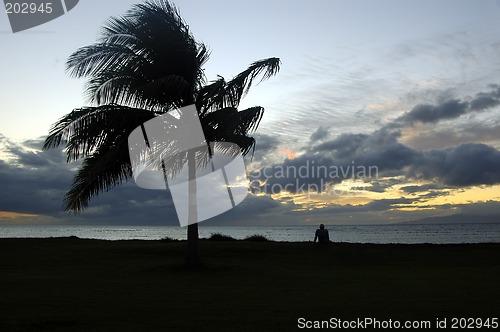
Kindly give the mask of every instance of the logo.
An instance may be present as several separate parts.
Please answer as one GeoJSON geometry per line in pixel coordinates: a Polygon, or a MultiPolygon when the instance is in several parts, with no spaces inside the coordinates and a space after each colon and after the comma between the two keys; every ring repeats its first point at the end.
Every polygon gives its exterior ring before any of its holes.
{"type": "Polygon", "coordinates": [[[31,0],[20,1],[4,0],[5,10],[11,25],[12,32],[14,33],[22,31],[41,25],[61,16],[73,9],[78,4],[79,0],[55,0],[51,1],[31,0]]]}
{"type": "Polygon", "coordinates": [[[243,201],[248,193],[248,184],[243,157],[237,144],[226,142],[207,142],[205,138],[195,105],[191,105],[177,110],[177,117],[169,113],[156,117],[144,123],[132,131],[128,138],[129,153],[135,182],[140,188],[162,190],[170,189],[177,214],[181,226],[197,223],[228,211],[243,201]]]}

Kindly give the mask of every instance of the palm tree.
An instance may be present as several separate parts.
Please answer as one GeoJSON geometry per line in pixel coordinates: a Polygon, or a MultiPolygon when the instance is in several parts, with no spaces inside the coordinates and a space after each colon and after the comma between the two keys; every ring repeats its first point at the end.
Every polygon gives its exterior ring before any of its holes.
{"type": "MultiPolygon", "coordinates": [[[[237,143],[243,154],[247,154],[255,146],[255,141],[249,134],[259,125],[264,109],[257,106],[238,112],[240,101],[258,77],[261,81],[277,74],[281,61],[277,58],[270,58],[254,62],[244,71],[227,81],[221,76],[207,84],[202,66],[209,58],[208,49],[203,43],[196,41],[176,8],[166,0],[153,0],[145,3],[135,5],[123,16],[110,19],[101,31],[101,35],[96,43],[79,49],[70,56],[67,62],[67,69],[70,75],[77,78],[87,78],[85,94],[91,106],[78,108],[58,120],[52,127],[44,144],[44,149],[54,148],[63,145],[66,149],[68,163],[83,158],[83,162],[75,176],[71,187],[64,199],[65,211],[80,212],[87,207],[91,198],[129,180],[132,172],[128,151],[128,136],[137,127],[146,121],[180,107],[195,104],[207,142],[216,141],[237,143]]],[[[196,223],[187,226],[188,247],[186,261],[187,266],[197,266],[201,264],[198,240],[198,227],[196,223]]]]}

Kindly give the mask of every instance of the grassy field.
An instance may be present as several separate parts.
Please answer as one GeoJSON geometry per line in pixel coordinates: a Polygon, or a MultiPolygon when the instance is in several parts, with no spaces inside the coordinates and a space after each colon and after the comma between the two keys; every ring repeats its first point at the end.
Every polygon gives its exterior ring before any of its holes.
{"type": "Polygon", "coordinates": [[[454,245],[381,245],[335,244],[326,247],[307,243],[286,243],[239,241],[202,241],[201,246],[205,267],[198,271],[186,271],[183,266],[186,242],[146,241],[108,241],[62,238],[58,239],[0,239],[0,331],[38,331],[42,330],[87,331],[105,330],[134,331],[185,331],[287,331],[296,329],[300,316],[308,320],[349,319],[371,317],[380,320],[431,320],[447,317],[498,317],[500,312],[500,244],[454,245]]]}

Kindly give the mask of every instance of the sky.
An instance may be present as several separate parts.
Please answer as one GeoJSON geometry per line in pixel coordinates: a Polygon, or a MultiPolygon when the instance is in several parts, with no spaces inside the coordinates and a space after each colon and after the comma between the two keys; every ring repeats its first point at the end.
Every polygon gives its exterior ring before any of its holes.
{"type": "MultiPolygon", "coordinates": [[[[230,79],[258,58],[279,57],[283,63],[278,75],[253,87],[241,104],[241,109],[257,105],[265,107],[264,117],[254,137],[257,141],[255,156],[245,158],[252,191],[242,203],[230,211],[202,223],[208,225],[384,224],[459,214],[482,216],[500,215],[500,25],[500,0],[435,0],[313,1],[202,1],[177,0],[176,4],[195,37],[209,46],[212,55],[204,68],[209,81],[220,75],[230,79]]],[[[41,151],[41,146],[53,123],[71,110],[88,104],[83,95],[84,80],[70,78],[65,71],[65,61],[72,52],[95,41],[102,25],[112,16],[120,16],[139,0],[81,0],[75,8],[55,20],[23,32],[12,34],[6,13],[0,13],[0,188],[0,224],[74,224],[179,225],[169,191],[140,189],[131,181],[93,199],[86,211],[77,215],[62,211],[62,201],[79,164],[67,164],[62,150],[41,151]]]]}

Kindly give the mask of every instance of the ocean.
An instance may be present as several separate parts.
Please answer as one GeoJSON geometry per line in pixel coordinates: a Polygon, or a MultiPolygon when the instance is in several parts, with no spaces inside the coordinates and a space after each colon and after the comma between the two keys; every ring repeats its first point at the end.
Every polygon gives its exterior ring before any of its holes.
{"type": "MultiPolygon", "coordinates": [[[[409,244],[430,243],[434,244],[487,243],[495,242],[500,244],[500,223],[492,224],[403,224],[381,225],[327,225],[331,240],[335,242],[358,243],[376,243],[380,244],[389,243],[409,244]]],[[[39,225],[0,225],[0,238],[43,238],[76,236],[80,238],[111,240],[156,240],[169,237],[173,239],[186,240],[186,228],[170,226],[105,226],[85,225],[81,226],[39,225]]],[[[199,225],[200,238],[209,238],[214,232],[230,236],[236,239],[243,239],[252,235],[264,235],[268,240],[288,242],[312,242],[317,225],[293,226],[229,226],[223,227],[207,226],[199,225]]]]}

